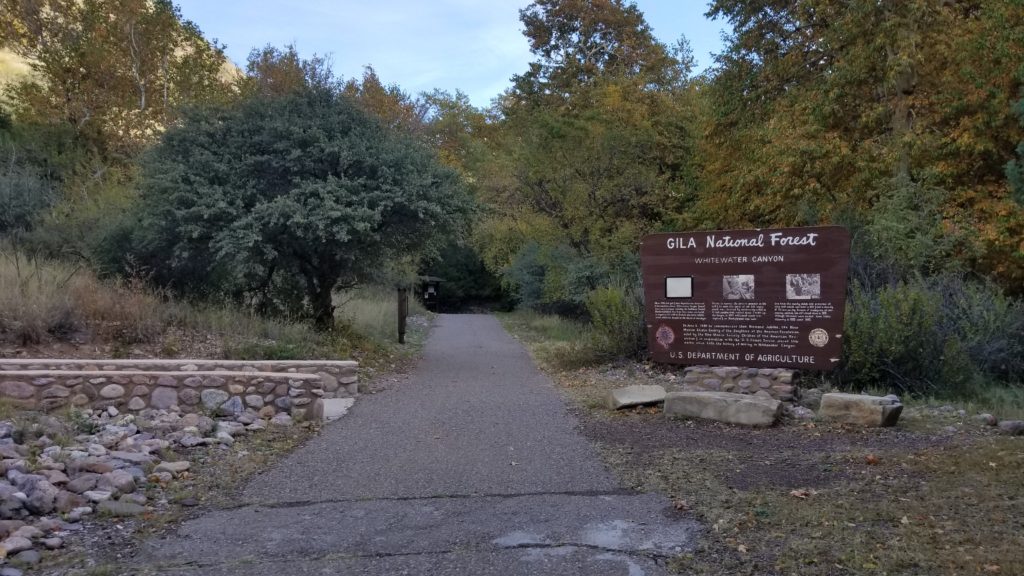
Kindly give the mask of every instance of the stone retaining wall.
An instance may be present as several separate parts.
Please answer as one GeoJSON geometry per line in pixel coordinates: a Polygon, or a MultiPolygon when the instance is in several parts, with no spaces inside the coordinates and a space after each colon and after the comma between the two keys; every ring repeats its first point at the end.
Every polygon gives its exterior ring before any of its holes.
{"type": "Polygon", "coordinates": [[[149,408],[166,410],[176,406],[183,412],[201,412],[244,419],[271,418],[280,413],[287,413],[294,419],[319,419],[323,409],[321,399],[350,397],[358,393],[357,364],[353,362],[243,362],[188,360],[173,361],[159,360],[5,360],[0,360],[0,398],[19,408],[49,411],[69,406],[98,409],[116,408],[120,412],[139,412],[149,408]]]}
{"type": "Polygon", "coordinates": [[[312,373],[323,372],[342,377],[355,377],[359,363],[352,361],[318,361],[314,360],[292,361],[252,361],[185,359],[172,360],[162,359],[127,359],[105,360],[73,359],[9,359],[0,359],[0,371],[48,370],[109,371],[215,371],[312,373]]]}
{"type": "Polygon", "coordinates": [[[718,391],[745,394],[755,394],[762,390],[777,400],[788,402],[793,400],[799,374],[796,370],[781,368],[765,369],[734,367],[691,366],[685,368],[682,383],[672,387],[672,391],[718,391]]]}

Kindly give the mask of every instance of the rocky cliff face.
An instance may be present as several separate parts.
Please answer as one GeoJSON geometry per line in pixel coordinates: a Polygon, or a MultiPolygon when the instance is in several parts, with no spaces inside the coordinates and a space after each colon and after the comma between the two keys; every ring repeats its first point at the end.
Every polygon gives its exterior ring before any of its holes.
{"type": "Polygon", "coordinates": [[[7,49],[0,49],[0,85],[10,81],[19,79],[24,77],[31,73],[31,69],[26,61],[7,49]]]}

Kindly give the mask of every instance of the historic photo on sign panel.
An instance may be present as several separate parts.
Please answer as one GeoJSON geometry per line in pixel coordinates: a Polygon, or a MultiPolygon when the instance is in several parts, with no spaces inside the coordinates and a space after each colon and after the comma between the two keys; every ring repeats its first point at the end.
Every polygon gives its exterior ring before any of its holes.
{"type": "Polygon", "coordinates": [[[665,279],[666,298],[692,298],[693,294],[692,283],[693,285],[692,277],[669,277],[665,279]]]}
{"type": "Polygon", "coordinates": [[[816,299],[820,298],[821,292],[821,287],[820,274],[788,274],[786,278],[786,291],[787,299],[793,300],[798,299],[816,299]]]}
{"type": "Polygon", "coordinates": [[[723,277],[723,297],[726,299],[733,299],[750,300],[754,299],[754,275],[733,275],[723,277]]]}

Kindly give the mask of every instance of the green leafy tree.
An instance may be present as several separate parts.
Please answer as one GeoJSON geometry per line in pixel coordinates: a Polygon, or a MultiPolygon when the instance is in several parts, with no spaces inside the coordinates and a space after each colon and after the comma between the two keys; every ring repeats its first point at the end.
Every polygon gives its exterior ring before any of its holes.
{"type": "Polygon", "coordinates": [[[478,109],[471,104],[467,95],[459,91],[453,94],[438,89],[422,96],[427,108],[427,124],[425,128],[425,138],[430,145],[438,150],[442,160],[445,164],[457,169],[469,180],[473,181],[473,170],[493,161],[487,149],[486,142],[496,137],[497,126],[485,111],[478,109]]]}
{"type": "Polygon", "coordinates": [[[247,59],[246,75],[237,82],[242,95],[281,96],[302,90],[310,86],[329,88],[336,87],[337,83],[330,68],[330,62],[328,58],[316,55],[304,60],[293,43],[281,48],[270,45],[251,51],[247,59]]]}
{"type": "MultiPolygon", "coordinates": [[[[1014,200],[1019,204],[1024,206],[1024,141],[1023,139],[1017,148],[1017,159],[1011,160],[1006,169],[1006,173],[1014,200]]],[[[1016,106],[1016,110],[1024,125],[1024,100],[1020,100],[1016,106]]]]}
{"type": "Polygon", "coordinates": [[[656,40],[641,11],[633,4],[618,0],[537,0],[519,12],[533,54],[538,57],[526,72],[513,78],[514,86],[511,96],[515,101],[555,103],[564,102],[578,96],[580,87],[590,85],[609,75],[636,78],[649,85],[666,86],[680,82],[682,69],[667,47],[656,40]]]}
{"type": "Polygon", "coordinates": [[[385,85],[372,67],[366,66],[361,81],[353,78],[344,83],[343,92],[357,102],[366,110],[376,116],[388,127],[400,130],[419,137],[423,136],[428,110],[428,106],[423,99],[410,96],[396,84],[385,85]]]}
{"type": "MultiPolygon", "coordinates": [[[[514,78],[514,87],[498,101],[497,137],[487,139],[488,154],[470,170],[490,211],[476,230],[476,241],[488,266],[504,275],[526,305],[563,303],[565,309],[580,310],[587,294],[607,279],[594,270],[611,270],[645,233],[663,226],[664,221],[685,208],[694,182],[691,121],[692,87],[685,74],[693,62],[676,60],[671,49],[655,39],[637,6],[620,1],[542,0],[533,3],[520,12],[535,60],[526,72],[514,78]],[[537,282],[536,266],[543,265],[543,282],[537,282]]],[[[687,59],[685,40],[674,52],[687,59]]]]}
{"type": "Polygon", "coordinates": [[[709,14],[727,19],[735,31],[703,95],[706,113],[700,152],[704,167],[698,207],[684,218],[689,224],[712,227],[789,225],[834,222],[842,213],[857,213],[870,220],[894,222],[900,214],[880,214],[894,207],[923,213],[933,210],[934,193],[891,201],[886,196],[910,189],[942,191],[937,209],[943,230],[965,241],[952,252],[959,261],[1017,291],[1024,276],[1024,256],[1019,239],[1024,235],[1024,210],[1011,201],[1004,169],[1023,132],[1012,114],[1012,103],[1019,99],[1022,78],[1019,64],[1024,58],[1024,5],[1017,1],[935,2],[930,0],[838,1],[716,0],[709,14]]]}
{"type": "Polygon", "coordinates": [[[12,93],[20,118],[61,122],[71,127],[99,151],[116,154],[133,153],[155,138],[173,117],[177,107],[183,103],[214,100],[228,96],[226,84],[220,77],[225,60],[221,47],[207,41],[195,25],[184,19],[170,0],[0,0],[0,44],[27,59],[34,75],[14,86],[12,93]]]}
{"type": "Polygon", "coordinates": [[[299,287],[305,311],[324,329],[333,324],[332,292],[354,285],[391,261],[428,252],[464,228],[472,206],[455,172],[440,165],[434,153],[408,137],[388,129],[335,89],[323,86],[308,86],[282,95],[252,97],[234,107],[188,112],[180,126],[168,131],[145,163],[140,213],[120,242],[131,244],[130,253],[156,281],[182,291],[209,294],[211,285],[266,308],[283,301],[297,301],[289,293],[299,287]]]}

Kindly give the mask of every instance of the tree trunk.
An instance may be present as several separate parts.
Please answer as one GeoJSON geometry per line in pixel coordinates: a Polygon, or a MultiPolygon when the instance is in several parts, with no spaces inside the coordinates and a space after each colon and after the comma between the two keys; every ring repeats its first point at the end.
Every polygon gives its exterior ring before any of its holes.
{"type": "Polygon", "coordinates": [[[914,19],[900,12],[900,8],[904,8],[901,0],[887,10],[887,17],[901,23],[896,36],[889,43],[886,49],[890,74],[888,91],[892,92],[892,138],[896,147],[897,157],[894,173],[896,179],[907,182],[911,177],[909,141],[913,127],[913,117],[912,100],[916,90],[918,76],[915,61],[920,32],[914,19]]]}
{"type": "Polygon", "coordinates": [[[317,328],[325,331],[334,330],[334,317],[335,307],[333,303],[333,292],[338,280],[338,274],[321,274],[316,276],[312,275],[306,275],[305,280],[311,315],[317,328]]]}
{"type": "Polygon", "coordinates": [[[316,327],[327,332],[334,329],[334,317],[335,307],[333,304],[333,284],[326,284],[324,285],[319,285],[310,293],[310,301],[312,309],[313,317],[316,327]]]}

